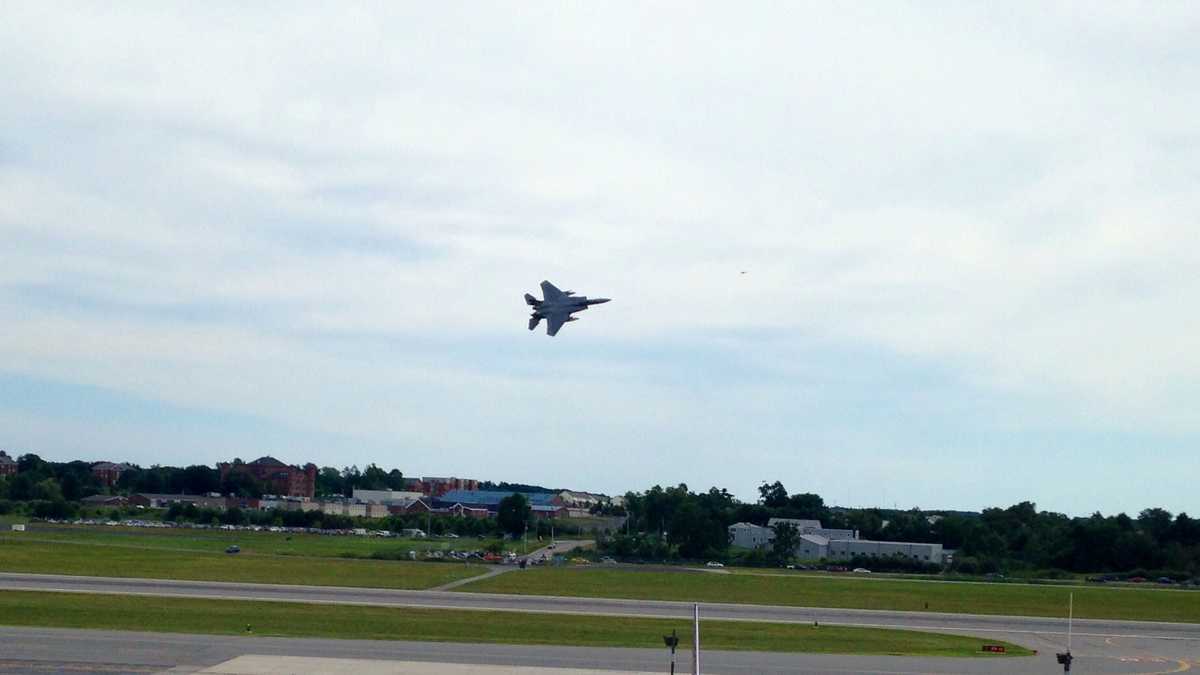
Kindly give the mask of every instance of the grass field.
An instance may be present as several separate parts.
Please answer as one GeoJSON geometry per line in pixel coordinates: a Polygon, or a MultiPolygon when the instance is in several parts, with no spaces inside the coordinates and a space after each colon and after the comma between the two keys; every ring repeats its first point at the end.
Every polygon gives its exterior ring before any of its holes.
{"type": "Polygon", "coordinates": [[[328,558],[304,558],[280,555],[227,554],[220,552],[179,550],[159,548],[23,540],[19,533],[12,536],[0,536],[0,571],[78,575],[314,585],[417,589],[431,588],[452,581],[484,573],[489,567],[459,563],[444,563],[328,558]]]}
{"type": "Polygon", "coordinates": [[[538,568],[518,574],[501,575],[463,586],[460,591],[590,597],[629,598],[826,607],[1033,616],[1066,616],[1068,593],[1074,592],[1074,610],[1076,618],[1102,618],[1200,623],[1200,592],[1140,589],[1129,589],[882,580],[826,576],[760,576],[690,572],[656,572],[620,569],[576,569],[538,568]]]}
{"type": "MultiPolygon", "coordinates": [[[[681,636],[681,647],[690,646],[690,623],[686,620],[644,619],[633,618],[372,607],[337,605],[164,598],[152,599],[102,595],[0,591],[0,625],[60,627],[210,634],[245,634],[249,624],[255,636],[318,637],[458,642],[662,648],[662,636],[675,628],[681,636]]],[[[708,649],[803,652],[951,656],[994,658],[980,651],[983,643],[999,644],[993,640],[911,631],[789,624],[702,621],[702,643],[708,649]]],[[[1004,642],[1010,656],[1029,655],[1029,650],[1004,642]]]]}
{"type": "Polygon", "coordinates": [[[0,532],[0,537],[8,536],[42,540],[201,551],[222,552],[228,545],[237,544],[245,553],[279,555],[294,555],[324,557],[367,557],[379,553],[401,556],[410,551],[480,549],[493,540],[481,540],[474,538],[450,539],[411,539],[345,535],[296,534],[267,532],[157,528],[142,528],[114,526],[79,526],[36,523],[24,534],[0,532]]]}

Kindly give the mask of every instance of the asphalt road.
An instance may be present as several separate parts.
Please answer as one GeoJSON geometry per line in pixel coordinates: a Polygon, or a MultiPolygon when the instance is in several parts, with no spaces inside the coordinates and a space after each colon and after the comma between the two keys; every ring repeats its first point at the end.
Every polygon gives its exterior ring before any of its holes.
{"type": "MultiPolygon", "coordinates": [[[[0,573],[0,587],[10,589],[254,600],[312,602],[509,611],[690,618],[692,604],[676,602],[507,595],[471,593],[274,585],[0,573]]],[[[702,618],[754,621],[821,623],[915,629],[961,633],[1006,640],[1037,649],[1039,663],[1064,648],[1066,621],[1042,618],[701,603],[702,618]]],[[[1168,672],[1200,663],[1200,626],[1192,624],[1102,620],[1076,620],[1072,652],[1078,657],[1074,672],[1168,672]]],[[[838,672],[832,661],[819,662],[822,657],[811,655],[758,655],[751,672],[838,672]],[[776,658],[802,659],[809,670],[796,670],[798,662],[790,661],[780,670],[770,670],[776,658]]],[[[951,660],[949,670],[937,670],[938,659],[919,659],[914,672],[1013,672],[988,670],[964,671],[964,664],[985,669],[998,662],[982,660],[951,660]]],[[[877,663],[853,667],[848,672],[910,672],[877,663]]],[[[523,653],[533,653],[542,648],[508,647],[523,653]]],[[[731,652],[729,659],[746,658],[744,653],[731,652]]],[[[743,663],[729,672],[747,672],[743,663]]],[[[718,672],[719,661],[704,671],[718,672]]],[[[614,668],[637,670],[622,662],[614,668]]],[[[632,650],[598,650],[606,654],[632,650]]],[[[202,642],[219,638],[199,637],[202,642]]],[[[299,640],[304,643],[329,641],[299,640]]],[[[850,657],[836,657],[839,663],[850,657]]],[[[888,664],[898,660],[888,656],[888,664]]]]}
{"type": "MultiPolygon", "coordinates": [[[[103,673],[193,672],[248,654],[299,657],[346,658],[428,662],[655,672],[668,672],[667,650],[589,648],[283,638],[266,638],[32,628],[0,628],[0,673],[54,672],[103,673]]],[[[1051,653],[1027,658],[931,658],[702,651],[702,672],[707,674],[886,673],[890,675],[929,674],[995,675],[1005,673],[1061,673],[1051,653]]],[[[1079,656],[1073,673],[1166,673],[1192,664],[1150,657],[1124,661],[1101,657],[1079,656]]],[[[690,652],[678,653],[678,672],[687,672],[690,652]]]]}

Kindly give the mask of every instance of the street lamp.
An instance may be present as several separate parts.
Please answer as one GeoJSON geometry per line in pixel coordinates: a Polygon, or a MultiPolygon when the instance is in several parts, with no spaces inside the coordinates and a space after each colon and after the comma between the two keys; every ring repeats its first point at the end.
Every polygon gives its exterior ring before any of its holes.
{"type": "Polygon", "coordinates": [[[670,668],[670,674],[674,675],[675,671],[675,666],[676,660],[675,656],[676,652],[676,648],[679,642],[675,629],[673,629],[672,634],[668,636],[664,635],[663,638],[665,644],[670,650],[671,657],[670,668]]]}

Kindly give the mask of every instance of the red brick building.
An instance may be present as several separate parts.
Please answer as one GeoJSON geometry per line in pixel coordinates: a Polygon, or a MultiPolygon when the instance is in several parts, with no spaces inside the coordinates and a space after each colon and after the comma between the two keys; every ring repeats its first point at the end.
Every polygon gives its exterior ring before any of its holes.
{"type": "Polygon", "coordinates": [[[100,462],[95,464],[91,468],[91,473],[102,484],[110,487],[116,483],[122,473],[131,467],[123,463],[100,462]]]}
{"type": "Polygon", "coordinates": [[[314,464],[308,463],[303,468],[293,465],[288,465],[270,456],[264,456],[252,462],[240,464],[220,463],[218,466],[222,483],[230,474],[246,474],[266,485],[269,494],[313,498],[315,491],[315,485],[318,469],[314,464]]]}
{"type": "Polygon", "coordinates": [[[451,491],[458,490],[474,491],[478,489],[478,480],[449,477],[423,477],[419,479],[411,478],[405,480],[405,490],[419,492],[432,497],[439,497],[451,491]]]}
{"type": "Polygon", "coordinates": [[[16,461],[5,452],[0,449],[0,476],[16,475],[18,469],[18,465],[16,461]]]}

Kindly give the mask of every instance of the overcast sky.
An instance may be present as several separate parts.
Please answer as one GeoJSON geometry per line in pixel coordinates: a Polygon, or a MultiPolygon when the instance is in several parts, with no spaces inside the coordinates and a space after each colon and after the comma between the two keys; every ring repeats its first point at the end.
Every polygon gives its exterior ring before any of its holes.
{"type": "Polygon", "coordinates": [[[840,504],[972,509],[1027,500],[1071,515],[1160,507],[1200,513],[1200,52],[1198,4],[933,3],[487,4],[119,3],[6,2],[0,8],[0,449],[46,457],[186,465],[271,454],[291,463],[398,467],[408,475],[454,475],[616,493],[660,483],[723,487],[749,501],[763,479],[840,504]],[[542,281],[614,301],[587,311],[554,338],[527,331],[523,295],[542,281]]]}

